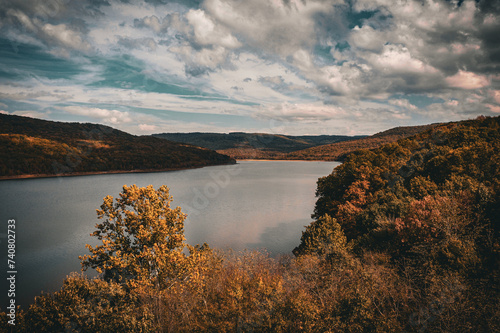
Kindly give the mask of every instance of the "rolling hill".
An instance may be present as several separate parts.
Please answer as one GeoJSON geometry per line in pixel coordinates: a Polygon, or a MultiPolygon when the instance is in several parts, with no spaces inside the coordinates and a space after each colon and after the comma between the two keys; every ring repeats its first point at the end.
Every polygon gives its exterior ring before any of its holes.
{"type": "Polygon", "coordinates": [[[259,133],[251,133],[235,132],[227,134],[219,133],[170,133],[152,134],[156,137],[178,142],[190,144],[215,150],[220,153],[225,154],[237,159],[282,159],[288,153],[317,146],[360,139],[365,136],[322,135],[314,136],[295,136],[259,133]]]}
{"type": "Polygon", "coordinates": [[[230,163],[236,162],[228,156],[220,154],[208,149],[166,140],[149,136],[137,136],[102,125],[86,123],[72,123],[56,122],[4,114],[0,114],[0,178],[9,178],[35,176],[66,175],[90,173],[172,170],[230,163]]]}
{"type": "Polygon", "coordinates": [[[437,126],[439,124],[432,124],[428,125],[416,126],[397,127],[366,137],[354,140],[338,142],[333,143],[309,148],[292,152],[285,155],[281,159],[300,160],[316,160],[339,161],[344,159],[347,154],[356,150],[363,149],[372,149],[377,148],[384,144],[397,141],[397,140],[415,135],[437,126]]]}

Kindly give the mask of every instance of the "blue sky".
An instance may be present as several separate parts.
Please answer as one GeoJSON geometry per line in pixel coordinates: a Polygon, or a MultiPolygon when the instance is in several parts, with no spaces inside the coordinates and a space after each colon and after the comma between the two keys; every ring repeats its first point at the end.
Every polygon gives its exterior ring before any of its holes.
{"type": "Polygon", "coordinates": [[[101,123],[135,134],[147,134],[164,132],[228,132],[237,131],[291,134],[371,134],[396,126],[414,125],[474,118],[479,115],[500,115],[500,5],[498,1],[352,0],[222,0],[187,1],[161,0],[132,1],[107,0],[7,0],[0,3],[0,112],[53,120],[101,123]]]}

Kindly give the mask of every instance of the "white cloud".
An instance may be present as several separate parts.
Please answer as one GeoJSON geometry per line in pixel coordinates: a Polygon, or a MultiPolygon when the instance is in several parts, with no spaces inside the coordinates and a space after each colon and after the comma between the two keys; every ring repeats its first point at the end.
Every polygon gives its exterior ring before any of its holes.
{"type": "Polygon", "coordinates": [[[31,110],[19,110],[9,113],[10,114],[20,116],[28,117],[33,118],[44,119],[48,119],[48,117],[50,114],[50,112],[42,112],[31,110]]]}
{"type": "Polygon", "coordinates": [[[486,104],[487,107],[493,112],[497,114],[500,113],[500,106],[496,105],[486,104]]]}
{"type": "Polygon", "coordinates": [[[303,122],[314,121],[314,122],[340,118],[347,115],[346,111],[339,107],[330,105],[325,105],[321,103],[309,104],[292,104],[284,103],[277,105],[271,105],[260,108],[254,115],[256,118],[272,119],[283,121],[303,122]]]}
{"type": "Polygon", "coordinates": [[[446,78],[446,81],[450,87],[465,89],[469,90],[482,88],[490,85],[490,80],[486,76],[460,70],[459,69],[458,73],[450,77],[446,78]]]}
{"type": "Polygon", "coordinates": [[[195,76],[202,74],[206,72],[205,68],[213,69],[222,64],[225,63],[229,54],[228,50],[221,46],[217,46],[210,48],[204,48],[199,51],[195,51],[192,47],[188,45],[183,45],[185,46],[173,47],[169,49],[181,56],[186,61],[186,65],[190,66],[192,69],[190,73],[195,76]]]}
{"type": "Polygon", "coordinates": [[[491,91],[490,93],[496,102],[496,103],[500,104],[500,90],[493,90],[495,91],[491,91]]]}
{"type": "Polygon", "coordinates": [[[430,73],[434,74],[439,72],[436,69],[420,60],[413,57],[410,52],[405,46],[399,45],[385,45],[383,48],[383,52],[379,55],[372,54],[368,58],[373,66],[378,70],[388,75],[395,75],[405,73],[413,73],[423,75],[430,73]]]}
{"type": "Polygon", "coordinates": [[[90,53],[93,49],[90,43],[86,41],[83,34],[76,30],[65,24],[55,24],[47,23],[37,18],[31,18],[20,10],[10,9],[6,14],[11,18],[15,18],[22,25],[25,30],[34,34],[37,38],[42,40],[46,45],[57,48],[49,50],[53,53],[69,57],[69,51],[77,51],[85,53],[90,53]]]}
{"type": "Polygon", "coordinates": [[[71,114],[79,115],[93,118],[98,119],[106,123],[113,124],[120,124],[133,122],[130,113],[117,110],[112,110],[97,108],[91,108],[79,106],[68,106],[66,107],[62,107],[61,109],[71,114]]]}
{"type": "Polygon", "coordinates": [[[229,28],[235,34],[243,38],[246,44],[285,57],[302,48],[313,46],[316,40],[314,15],[321,12],[326,14],[332,10],[334,2],[290,0],[286,2],[262,0],[248,1],[222,0],[205,0],[204,7],[213,19],[229,28]]]}
{"type": "Polygon", "coordinates": [[[371,51],[378,53],[382,51],[383,45],[387,42],[387,37],[384,31],[376,30],[369,26],[370,25],[366,25],[362,27],[357,26],[352,29],[350,35],[349,40],[351,44],[358,48],[371,51]]]}
{"type": "Polygon", "coordinates": [[[41,31],[49,38],[53,40],[58,44],[71,49],[83,52],[89,52],[92,48],[90,44],[82,38],[81,34],[76,31],[72,30],[65,24],[54,25],[47,23],[40,27],[41,31]]]}
{"type": "Polygon", "coordinates": [[[140,131],[146,132],[150,133],[158,131],[159,127],[157,125],[147,124],[139,124],[138,126],[140,131]]]}
{"type": "Polygon", "coordinates": [[[158,34],[164,31],[168,26],[163,22],[156,16],[154,15],[150,15],[152,16],[147,16],[142,19],[135,19],[134,21],[134,25],[139,27],[144,26],[151,28],[154,32],[158,34]]]}
{"type": "MultiPolygon", "coordinates": [[[[160,125],[140,117],[134,108],[208,114],[253,115],[259,119],[278,119],[290,121],[289,129],[298,132],[311,131],[314,124],[328,130],[327,126],[344,126],[355,132],[355,121],[369,121],[375,127],[380,127],[383,121],[418,119],[446,119],[447,111],[452,118],[479,112],[489,114],[496,112],[500,101],[495,74],[495,33],[500,23],[496,15],[482,13],[481,4],[471,0],[461,2],[434,0],[423,1],[360,0],[354,1],[304,0],[204,0],[190,8],[180,1],[164,1],[160,3],[111,1],[109,6],[101,6],[95,2],[58,2],[62,6],[51,16],[43,2],[32,0],[22,4],[12,1],[0,28],[7,38],[39,46],[58,57],[67,57],[69,62],[87,58],[87,66],[78,65],[86,70],[72,80],[49,80],[20,67],[17,73],[36,79],[19,79],[23,87],[3,84],[1,98],[35,104],[42,110],[63,105],[89,105],[84,109],[69,109],[64,111],[142,132],[160,125]],[[155,82],[161,82],[200,92],[200,96],[180,96],[175,93],[144,88],[137,81],[116,89],[116,81],[106,86],[96,86],[95,82],[111,82],[113,78],[106,77],[106,61],[129,56],[134,65],[132,81],[144,73],[155,82]],[[412,105],[405,97],[413,93],[444,100],[428,107],[412,105]],[[365,18],[353,20],[363,9],[365,18]],[[121,111],[128,105],[131,111],[121,111]]],[[[195,128],[195,123],[191,123],[183,128],[195,128]]]]}
{"type": "Polygon", "coordinates": [[[197,43],[201,45],[217,45],[229,49],[241,47],[242,45],[224,26],[216,25],[206,14],[203,10],[197,9],[199,10],[191,10],[186,14],[186,18],[193,28],[194,32],[194,37],[197,43]]]}
{"type": "Polygon", "coordinates": [[[416,110],[417,108],[416,106],[412,104],[406,99],[390,99],[388,102],[389,104],[401,107],[405,109],[412,110],[416,110]]]}

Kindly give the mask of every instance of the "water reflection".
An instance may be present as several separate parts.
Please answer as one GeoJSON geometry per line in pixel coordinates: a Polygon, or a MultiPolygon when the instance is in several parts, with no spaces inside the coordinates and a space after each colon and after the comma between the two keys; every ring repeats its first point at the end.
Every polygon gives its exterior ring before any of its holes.
{"type": "MultiPolygon", "coordinates": [[[[80,270],[79,255],[87,254],[85,243],[98,244],[90,235],[98,221],[95,212],[106,195],[118,196],[124,184],[143,186],[151,184],[156,188],[164,184],[168,186],[174,199],[173,206],[181,206],[188,217],[185,223],[185,232],[188,243],[193,244],[209,243],[213,247],[240,250],[247,248],[265,248],[272,254],[287,253],[297,246],[304,226],[309,223],[315,200],[314,194],[317,178],[329,174],[338,163],[334,162],[262,161],[242,161],[237,165],[211,167],[173,172],[122,174],[0,181],[0,199],[3,204],[0,216],[5,228],[8,219],[16,218],[16,260],[18,275],[16,300],[18,304],[27,305],[41,290],[52,291],[59,289],[65,276],[71,272],[80,270]]],[[[0,239],[3,250],[0,254],[0,260],[5,263],[7,258],[6,242],[0,239]]],[[[6,276],[1,276],[0,293],[6,291],[6,276]]]]}

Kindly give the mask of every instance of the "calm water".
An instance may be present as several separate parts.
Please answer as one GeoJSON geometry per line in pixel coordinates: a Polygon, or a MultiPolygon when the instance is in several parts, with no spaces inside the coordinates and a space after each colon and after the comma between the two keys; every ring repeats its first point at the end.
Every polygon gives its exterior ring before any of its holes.
{"type": "Polygon", "coordinates": [[[65,276],[74,271],[80,271],[79,255],[87,254],[85,243],[94,245],[98,242],[89,236],[98,221],[95,212],[106,195],[118,196],[124,184],[143,186],[151,184],[156,188],[164,184],[168,186],[173,197],[172,207],[180,206],[188,216],[185,222],[185,235],[189,244],[208,243],[211,247],[239,249],[266,248],[271,254],[288,253],[299,243],[303,227],[310,223],[315,201],[316,179],[329,173],[340,163],[332,162],[272,161],[240,161],[237,165],[208,167],[200,169],[159,173],[123,174],[0,181],[0,198],[2,205],[0,216],[2,228],[0,232],[1,266],[0,301],[4,311],[7,291],[6,279],[7,263],[7,219],[16,219],[16,266],[17,270],[16,293],[17,304],[28,305],[40,291],[54,291],[59,289],[65,276]]]}

